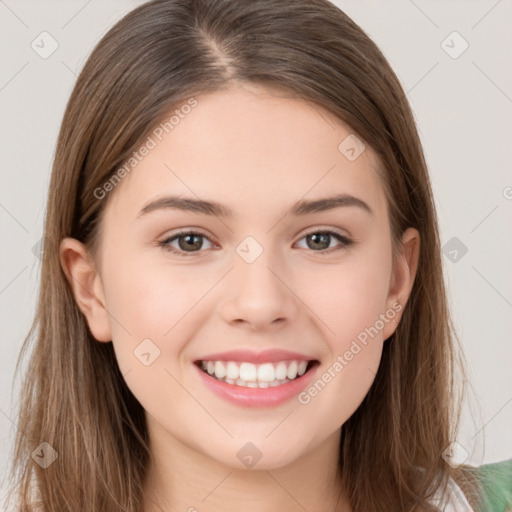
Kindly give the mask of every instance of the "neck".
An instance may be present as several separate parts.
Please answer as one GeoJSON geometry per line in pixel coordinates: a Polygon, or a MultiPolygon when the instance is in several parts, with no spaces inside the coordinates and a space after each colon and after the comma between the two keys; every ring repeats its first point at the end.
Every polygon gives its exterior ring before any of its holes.
{"type": "Polygon", "coordinates": [[[163,435],[153,426],[150,430],[151,461],[146,475],[144,494],[144,512],[170,512],[179,511],[198,512],[204,510],[211,512],[237,512],[241,510],[248,512],[282,510],[297,512],[307,510],[313,512],[350,512],[348,502],[343,492],[338,460],[339,452],[339,430],[303,456],[284,467],[257,469],[258,464],[252,469],[234,468],[223,464],[181,443],[167,432],[163,435]]]}

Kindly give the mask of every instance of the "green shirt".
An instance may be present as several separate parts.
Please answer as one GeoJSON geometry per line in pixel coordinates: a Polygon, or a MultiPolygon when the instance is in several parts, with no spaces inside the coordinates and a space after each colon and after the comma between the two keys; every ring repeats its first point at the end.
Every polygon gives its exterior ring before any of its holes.
{"type": "Polygon", "coordinates": [[[512,512],[512,459],[500,462],[483,465],[478,468],[478,475],[483,488],[482,502],[483,502],[482,512],[512,512]]]}

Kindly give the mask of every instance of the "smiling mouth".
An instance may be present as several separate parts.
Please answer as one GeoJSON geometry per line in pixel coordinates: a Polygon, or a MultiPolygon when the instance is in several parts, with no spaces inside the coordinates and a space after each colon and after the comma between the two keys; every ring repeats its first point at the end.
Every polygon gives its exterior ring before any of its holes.
{"type": "Polygon", "coordinates": [[[259,364],[255,364],[247,362],[223,361],[211,361],[201,360],[193,362],[205,373],[216,380],[237,386],[253,388],[264,388],[280,386],[298,379],[307,373],[315,366],[319,364],[318,360],[302,361],[292,359],[278,362],[259,364]]]}

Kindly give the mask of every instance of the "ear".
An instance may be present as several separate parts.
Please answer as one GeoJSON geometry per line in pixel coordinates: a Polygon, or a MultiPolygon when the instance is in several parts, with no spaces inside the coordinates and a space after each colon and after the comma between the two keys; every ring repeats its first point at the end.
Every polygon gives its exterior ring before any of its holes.
{"type": "Polygon", "coordinates": [[[109,315],[105,307],[105,296],[101,278],[84,244],[73,238],[64,238],[60,244],[60,257],[61,265],[72,289],[77,305],[86,318],[92,334],[97,341],[108,342],[112,340],[111,329],[109,315]]]}
{"type": "Polygon", "coordinates": [[[400,252],[393,268],[387,302],[387,307],[386,311],[391,310],[397,311],[393,321],[386,322],[383,332],[383,340],[388,339],[395,331],[400,321],[401,316],[410,295],[414,282],[418,266],[419,258],[420,236],[418,231],[413,228],[408,228],[404,233],[402,237],[402,244],[400,252]]]}

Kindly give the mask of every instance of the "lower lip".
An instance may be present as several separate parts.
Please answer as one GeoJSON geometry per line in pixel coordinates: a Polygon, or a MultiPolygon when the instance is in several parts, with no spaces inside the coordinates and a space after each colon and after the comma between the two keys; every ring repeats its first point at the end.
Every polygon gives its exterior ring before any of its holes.
{"type": "Polygon", "coordinates": [[[317,370],[319,363],[315,362],[313,366],[306,373],[292,381],[278,386],[263,388],[253,388],[229,384],[219,380],[211,376],[202,370],[195,364],[193,365],[199,373],[200,377],[209,389],[217,395],[226,400],[238,406],[245,407],[274,407],[284,403],[297,396],[309,384],[317,370]]]}

